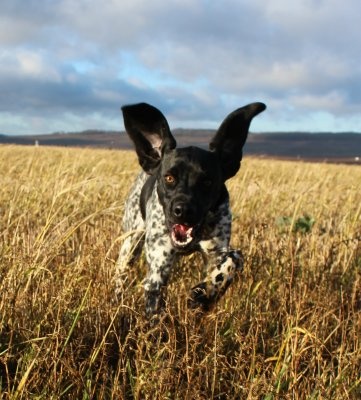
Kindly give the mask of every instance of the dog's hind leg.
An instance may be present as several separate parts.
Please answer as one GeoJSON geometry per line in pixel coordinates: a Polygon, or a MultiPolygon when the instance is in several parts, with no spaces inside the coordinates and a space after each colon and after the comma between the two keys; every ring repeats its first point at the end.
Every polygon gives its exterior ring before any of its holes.
{"type": "Polygon", "coordinates": [[[143,247],[144,243],[144,231],[134,231],[129,233],[124,240],[120,250],[119,256],[116,265],[115,276],[116,294],[118,297],[125,288],[125,286],[127,283],[129,275],[129,268],[133,266],[138,260],[142,252],[143,247]]]}
{"type": "Polygon", "coordinates": [[[144,173],[140,173],[135,181],[125,204],[122,227],[124,232],[123,237],[124,238],[116,265],[115,278],[116,294],[119,295],[127,287],[129,271],[128,270],[139,258],[142,252],[144,241],[144,233],[145,225],[141,214],[140,205],[140,194],[147,177],[144,173]]]}

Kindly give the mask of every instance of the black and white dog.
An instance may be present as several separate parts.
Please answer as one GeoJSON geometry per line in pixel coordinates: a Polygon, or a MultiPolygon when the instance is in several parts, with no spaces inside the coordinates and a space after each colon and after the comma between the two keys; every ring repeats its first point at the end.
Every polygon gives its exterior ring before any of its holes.
{"type": "Polygon", "coordinates": [[[230,249],[231,217],[228,192],[225,185],[225,181],[235,175],[239,169],[242,156],[242,149],[246,141],[251,120],[267,107],[262,103],[253,103],[238,109],[228,115],[209,144],[209,151],[196,147],[176,148],[176,141],[171,133],[166,119],[158,109],[146,103],[141,103],[122,107],[125,128],[135,146],[139,162],[143,170],[138,177],[126,202],[123,220],[123,230],[128,233],[122,245],[116,269],[116,282],[118,295],[126,290],[127,270],[139,257],[144,246],[146,258],[149,268],[144,284],[146,304],[146,312],[149,317],[158,313],[164,307],[166,286],[174,264],[179,255],[200,251],[205,261],[205,279],[192,288],[189,303],[192,307],[198,305],[205,311],[224,294],[236,272],[242,270],[243,262],[240,251],[230,249]]]}

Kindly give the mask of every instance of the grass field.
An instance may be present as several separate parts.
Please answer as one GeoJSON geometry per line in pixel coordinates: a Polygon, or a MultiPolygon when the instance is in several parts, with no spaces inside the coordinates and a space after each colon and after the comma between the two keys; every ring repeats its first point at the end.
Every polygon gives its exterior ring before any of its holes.
{"type": "Polygon", "coordinates": [[[333,399],[360,399],[361,393],[361,168],[357,166],[314,164],[246,158],[238,175],[229,182],[234,220],[232,242],[234,247],[242,249],[245,259],[245,269],[213,311],[203,316],[186,309],[188,289],[200,279],[201,271],[199,255],[187,257],[176,267],[168,292],[167,318],[156,327],[150,328],[143,316],[142,280],[146,267],[143,260],[130,274],[133,281],[121,304],[115,303],[113,277],[117,255],[122,239],[120,224],[125,196],[138,168],[133,152],[59,148],[0,146],[0,399],[333,399]]]}

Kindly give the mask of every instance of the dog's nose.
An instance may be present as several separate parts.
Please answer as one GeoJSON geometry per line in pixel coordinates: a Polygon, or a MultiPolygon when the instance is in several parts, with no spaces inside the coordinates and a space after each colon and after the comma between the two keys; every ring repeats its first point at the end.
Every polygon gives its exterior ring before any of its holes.
{"type": "Polygon", "coordinates": [[[184,205],[179,203],[174,205],[173,210],[174,216],[178,217],[176,218],[181,218],[184,214],[184,205]]]}
{"type": "Polygon", "coordinates": [[[173,216],[178,222],[183,223],[190,223],[194,222],[195,215],[195,211],[191,205],[187,203],[183,202],[176,202],[172,207],[172,212],[173,216]]]}

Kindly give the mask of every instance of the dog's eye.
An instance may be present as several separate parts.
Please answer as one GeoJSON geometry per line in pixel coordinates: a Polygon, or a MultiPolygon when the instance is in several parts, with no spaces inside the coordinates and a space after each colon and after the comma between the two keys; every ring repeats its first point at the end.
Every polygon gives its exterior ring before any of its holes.
{"type": "Polygon", "coordinates": [[[165,182],[168,184],[174,184],[175,182],[175,177],[173,175],[167,174],[169,175],[165,175],[165,182]]]}

